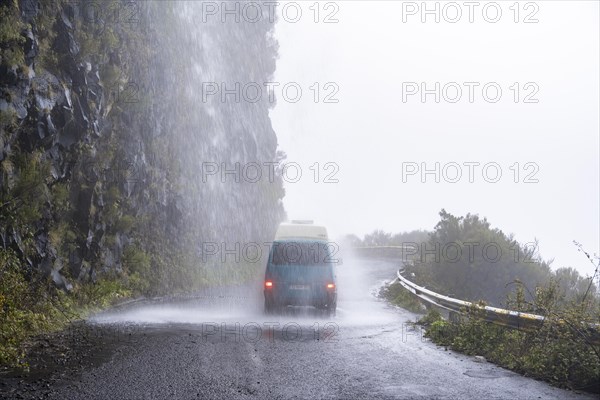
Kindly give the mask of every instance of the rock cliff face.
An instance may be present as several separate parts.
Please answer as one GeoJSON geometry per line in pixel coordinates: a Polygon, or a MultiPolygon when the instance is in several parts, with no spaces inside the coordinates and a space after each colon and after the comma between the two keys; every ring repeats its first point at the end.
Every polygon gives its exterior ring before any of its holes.
{"type": "Polygon", "coordinates": [[[280,161],[276,137],[268,117],[269,103],[266,95],[256,102],[203,95],[208,84],[228,85],[269,82],[274,70],[278,46],[272,37],[273,23],[266,17],[257,22],[202,22],[200,2],[63,1],[5,0],[2,4],[0,87],[1,132],[0,137],[0,250],[19,260],[27,276],[49,276],[60,288],[68,289],[106,277],[121,281],[129,288],[143,293],[160,293],[191,288],[213,280],[238,281],[257,271],[232,255],[222,262],[220,249],[270,241],[277,223],[284,218],[282,181],[276,168],[274,179],[260,179],[257,183],[244,178],[243,166],[280,161]],[[208,243],[218,243],[219,253],[210,257],[202,253],[208,243]],[[225,168],[241,172],[225,176],[222,182],[220,171],[225,168]]]}

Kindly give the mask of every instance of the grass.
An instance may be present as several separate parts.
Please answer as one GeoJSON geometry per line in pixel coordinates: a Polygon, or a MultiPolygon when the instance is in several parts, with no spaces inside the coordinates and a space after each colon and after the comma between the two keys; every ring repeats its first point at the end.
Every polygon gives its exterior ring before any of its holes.
{"type": "MultiPolygon", "coordinates": [[[[579,302],[561,303],[555,284],[551,283],[546,287],[540,287],[536,292],[536,308],[546,310],[546,322],[536,331],[525,331],[495,325],[484,320],[480,310],[476,308],[465,310],[462,316],[451,322],[444,320],[439,312],[434,309],[430,310],[417,322],[427,330],[425,336],[438,345],[469,355],[483,356],[489,361],[503,367],[533,378],[546,381],[558,387],[600,393],[600,346],[591,344],[583,334],[591,322],[597,324],[600,312],[592,298],[586,305],[579,302]]],[[[424,307],[419,302],[415,296],[397,282],[382,289],[380,295],[392,303],[413,312],[422,312],[424,307]]],[[[513,309],[527,312],[532,305],[523,303],[521,289],[517,289],[515,297],[518,301],[509,303],[513,309]]]]}
{"type": "Polygon", "coordinates": [[[132,291],[115,279],[103,279],[91,284],[77,285],[70,294],[53,288],[53,284],[49,279],[36,276],[31,280],[26,277],[15,253],[11,250],[0,249],[0,365],[22,368],[26,370],[28,366],[25,361],[24,347],[28,339],[40,334],[64,329],[71,322],[84,318],[94,312],[110,306],[132,295],[132,291]]]}
{"type": "Polygon", "coordinates": [[[423,313],[425,310],[425,308],[414,295],[406,289],[400,284],[400,283],[396,282],[383,288],[380,292],[380,296],[384,298],[393,304],[400,307],[412,312],[417,313],[423,313]]]}
{"type": "Polygon", "coordinates": [[[580,316],[576,311],[569,315],[569,324],[559,324],[553,317],[539,330],[530,332],[498,326],[485,321],[475,311],[470,311],[468,317],[456,322],[449,322],[442,319],[439,313],[432,311],[418,322],[427,327],[425,336],[437,344],[468,355],[483,355],[488,361],[530,377],[546,381],[558,387],[600,393],[600,348],[586,342],[573,327],[582,328],[580,316]]]}

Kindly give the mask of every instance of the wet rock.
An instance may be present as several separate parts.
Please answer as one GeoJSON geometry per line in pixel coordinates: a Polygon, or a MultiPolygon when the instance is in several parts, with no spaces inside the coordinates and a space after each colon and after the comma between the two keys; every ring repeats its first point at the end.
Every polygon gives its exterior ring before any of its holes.
{"type": "Polygon", "coordinates": [[[78,142],[82,137],[85,131],[84,128],[75,121],[74,116],[71,110],[65,109],[63,111],[63,116],[65,121],[63,129],[57,134],[58,142],[63,149],[68,149],[74,144],[78,142]]]}
{"type": "Polygon", "coordinates": [[[24,52],[26,65],[31,66],[33,63],[34,58],[38,55],[38,43],[37,39],[30,28],[28,28],[24,35],[25,37],[24,52]]]}
{"type": "Polygon", "coordinates": [[[46,71],[42,71],[39,75],[35,76],[32,80],[32,84],[36,105],[39,110],[52,110],[57,103],[61,104],[64,100],[64,89],[56,76],[46,71]]]}
{"type": "Polygon", "coordinates": [[[46,276],[50,275],[52,272],[53,271],[52,266],[52,262],[47,258],[44,259],[43,258],[39,265],[39,270],[46,276]]]}
{"type": "Polygon", "coordinates": [[[105,248],[102,251],[102,257],[104,268],[107,271],[113,270],[116,264],[114,255],[112,250],[105,248]]]}
{"type": "Polygon", "coordinates": [[[85,96],[85,92],[89,89],[89,83],[87,78],[88,70],[89,63],[78,63],[71,72],[72,82],[73,87],[80,96],[85,96]]]}
{"type": "Polygon", "coordinates": [[[5,100],[3,95],[1,98],[0,96],[0,111],[4,112],[8,112],[11,108],[11,106],[8,101],[5,100]]]}
{"type": "Polygon", "coordinates": [[[37,252],[38,256],[43,257],[47,256],[46,255],[46,249],[48,245],[48,236],[45,232],[41,232],[36,235],[36,236],[34,244],[37,252]]]}
{"type": "Polygon", "coordinates": [[[73,34],[73,24],[72,20],[73,16],[73,7],[68,6],[63,9],[57,23],[57,37],[55,41],[55,50],[60,53],[67,54],[74,56],[79,53],[79,46],[76,41],[73,34]]]}
{"type": "Polygon", "coordinates": [[[17,229],[13,228],[12,231],[12,241],[16,246],[16,248],[21,255],[23,255],[24,254],[23,245],[20,233],[17,229]]]}
{"type": "Polygon", "coordinates": [[[17,70],[17,64],[12,66],[0,66],[0,83],[8,85],[13,86],[17,84],[19,79],[19,74],[17,70]]]}
{"type": "Polygon", "coordinates": [[[53,178],[57,180],[65,177],[64,158],[61,153],[58,145],[56,143],[46,151],[46,159],[50,160],[51,164],[50,172],[53,178]]]}
{"type": "Polygon", "coordinates": [[[21,83],[20,85],[4,88],[3,96],[0,97],[0,111],[15,113],[18,119],[21,120],[26,118],[28,114],[29,100],[28,102],[29,83],[21,83]],[[11,99],[8,102],[7,99],[11,99]]]}
{"type": "Polygon", "coordinates": [[[74,96],[74,112],[75,120],[77,124],[85,132],[89,126],[90,123],[88,117],[89,109],[86,103],[81,100],[79,96],[74,96]]]}
{"type": "Polygon", "coordinates": [[[83,256],[81,251],[78,246],[70,251],[69,256],[69,268],[73,276],[78,277],[81,273],[83,262],[83,256]]]}
{"type": "Polygon", "coordinates": [[[45,131],[46,135],[51,136],[55,136],[57,132],[56,127],[55,127],[50,115],[49,114],[45,116],[45,131]]]}
{"type": "Polygon", "coordinates": [[[34,18],[38,15],[38,6],[39,8],[38,0],[19,0],[19,8],[21,12],[21,16],[23,17],[24,21],[30,23],[34,22],[34,18]]]}
{"type": "Polygon", "coordinates": [[[53,281],[58,288],[64,290],[68,292],[72,291],[73,287],[73,285],[61,274],[57,271],[52,269],[51,276],[53,280],[53,281]]]}

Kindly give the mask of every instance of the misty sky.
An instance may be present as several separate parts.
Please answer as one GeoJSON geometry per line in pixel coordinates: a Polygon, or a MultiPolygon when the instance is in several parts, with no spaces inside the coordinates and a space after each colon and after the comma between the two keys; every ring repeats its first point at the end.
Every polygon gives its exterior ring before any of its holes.
{"type": "MultiPolygon", "coordinates": [[[[328,226],[333,236],[346,233],[363,235],[377,229],[394,232],[434,228],[442,208],[456,215],[476,213],[521,242],[540,241],[540,254],[546,259],[554,258],[553,267],[574,266],[587,275],[594,269],[571,242],[578,239],[589,252],[599,252],[599,3],[594,1],[539,1],[526,9],[521,2],[517,24],[514,10],[508,9],[514,2],[498,2],[503,13],[497,23],[485,22],[482,9],[486,1],[473,11],[474,23],[469,23],[468,8],[461,7],[462,16],[458,23],[447,23],[441,10],[445,3],[440,1],[440,23],[436,23],[432,14],[422,24],[420,10],[413,16],[408,2],[376,1],[335,2],[339,10],[321,4],[318,24],[310,3],[302,3],[302,17],[294,24],[280,17],[275,33],[281,49],[275,79],[279,83],[297,82],[303,93],[299,102],[286,101],[276,89],[278,102],[271,115],[281,150],[302,168],[303,175],[298,183],[286,183],[285,207],[290,218],[309,218],[328,226]],[[440,102],[436,104],[434,92],[421,99],[421,81],[431,90],[440,82],[440,102]],[[422,163],[431,170],[440,162],[440,183],[435,182],[435,174],[420,175],[422,163]],[[324,96],[332,93],[334,86],[324,87],[330,81],[340,88],[332,98],[339,103],[324,103],[324,96]],[[338,183],[324,183],[327,174],[336,171],[327,162],[336,163],[338,183]],[[420,168],[416,174],[403,176],[403,162],[420,168]],[[314,163],[319,162],[319,183],[314,183],[314,163]],[[469,88],[463,82],[473,82],[473,102],[469,102],[469,88]],[[315,82],[319,82],[319,102],[313,99],[315,82]],[[327,14],[340,22],[322,23],[327,14]],[[468,164],[473,162],[473,175],[470,183],[468,164]],[[454,104],[457,94],[455,81],[463,93],[454,104]],[[537,19],[538,23],[523,23],[524,18],[537,19]],[[457,163],[463,175],[456,181],[457,163]],[[499,165],[502,175],[495,184],[496,174],[499,165]],[[490,163],[484,177],[483,165],[490,163]],[[495,92],[498,86],[502,91],[499,98],[495,92]],[[519,100],[514,102],[518,86],[519,100]]],[[[455,19],[456,10],[448,6],[445,17],[455,19]]],[[[488,7],[486,17],[493,21],[495,9],[488,7]]],[[[292,20],[294,10],[288,9],[288,19],[292,20]]]]}

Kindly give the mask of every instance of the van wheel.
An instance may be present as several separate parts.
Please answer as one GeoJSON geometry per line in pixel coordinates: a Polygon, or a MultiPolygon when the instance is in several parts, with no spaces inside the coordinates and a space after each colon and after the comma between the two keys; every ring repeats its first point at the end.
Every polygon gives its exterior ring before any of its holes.
{"type": "Polygon", "coordinates": [[[326,306],[323,310],[323,315],[329,318],[334,317],[336,314],[336,310],[335,306],[326,306]]]}

